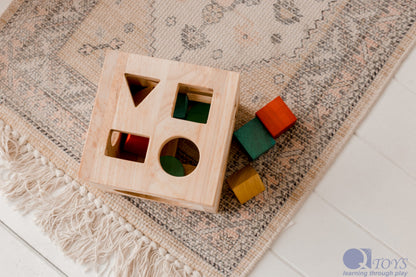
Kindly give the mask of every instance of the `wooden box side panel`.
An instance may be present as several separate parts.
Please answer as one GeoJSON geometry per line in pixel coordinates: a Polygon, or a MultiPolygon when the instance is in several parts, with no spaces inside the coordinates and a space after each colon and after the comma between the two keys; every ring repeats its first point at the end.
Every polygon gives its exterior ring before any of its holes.
{"type": "Polygon", "coordinates": [[[99,169],[96,163],[104,154],[105,148],[101,148],[103,143],[99,144],[100,138],[105,139],[107,138],[106,133],[111,126],[112,118],[116,108],[116,105],[109,105],[109,103],[116,103],[117,101],[119,89],[123,81],[119,73],[125,71],[125,65],[128,59],[128,55],[120,52],[108,51],[104,62],[102,72],[98,86],[86,140],[84,147],[80,165],[79,174],[80,178],[88,181],[94,179],[99,169]]]}

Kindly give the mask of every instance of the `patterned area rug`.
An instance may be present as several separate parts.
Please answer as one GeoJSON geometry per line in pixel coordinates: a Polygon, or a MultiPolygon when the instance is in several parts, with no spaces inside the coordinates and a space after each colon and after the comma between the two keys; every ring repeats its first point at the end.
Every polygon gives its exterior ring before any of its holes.
{"type": "Polygon", "coordinates": [[[39,224],[69,256],[87,264],[107,264],[112,255],[118,255],[118,262],[105,270],[114,274],[152,276],[167,275],[246,276],[298,209],[354,130],[412,45],[415,36],[416,2],[412,0],[276,0],[150,1],[119,0],[25,1],[15,0],[0,20],[0,109],[2,137],[1,158],[8,160],[15,173],[4,192],[17,202],[23,211],[38,210],[39,224]],[[226,176],[250,163],[260,174],[266,188],[265,192],[243,205],[239,204],[228,186],[224,185],[218,214],[205,213],[142,200],[104,193],[86,184],[79,186],[76,177],[106,48],[233,70],[241,72],[241,100],[236,123],[237,129],[252,118],[255,112],[277,96],[281,96],[298,118],[296,125],[277,139],[276,147],[251,163],[236,141],[232,143],[226,176]],[[64,201],[65,195],[57,193],[57,185],[64,187],[71,184],[70,200],[64,201]],[[38,196],[50,202],[39,202],[38,196]],[[84,242],[83,252],[77,249],[84,242]],[[49,179],[49,170],[55,170],[49,179]]]}

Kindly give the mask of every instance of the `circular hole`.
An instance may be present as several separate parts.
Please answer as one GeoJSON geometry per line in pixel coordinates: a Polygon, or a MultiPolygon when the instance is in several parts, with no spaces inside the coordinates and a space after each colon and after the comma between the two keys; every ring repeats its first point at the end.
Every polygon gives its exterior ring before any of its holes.
{"type": "Polygon", "coordinates": [[[187,139],[183,138],[175,138],[166,142],[162,148],[160,155],[160,163],[163,169],[169,174],[174,176],[181,177],[186,176],[190,174],[194,171],[198,164],[200,155],[198,148],[193,142],[187,139]]]}

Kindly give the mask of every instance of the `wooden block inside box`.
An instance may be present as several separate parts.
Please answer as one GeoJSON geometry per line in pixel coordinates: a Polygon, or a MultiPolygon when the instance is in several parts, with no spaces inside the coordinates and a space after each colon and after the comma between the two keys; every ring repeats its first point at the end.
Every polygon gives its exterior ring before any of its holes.
{"type": "Polygon", "coordinates": [[[107,51],[93,109],[92,116],[79,171],[80,178],[107,190],[125,195],[136,196],[190,208],[213,212],[217,212],[234,125],[236,112],[239,102],[239,74],[234,72],[115,51],[107,51]],[[185,177],[176,177],[165,172],[160,163],[160,154],[175,156],[177,139],[186,139],[195,144],[200,156],[196,166],[193,170],[185,170],[185,177]],[[199,123],[173,117],[177,97],[180,93],[185,94],[192,101],[210,104],[208,117],[206,123],[199,123]],[[139,146],[133,146],[132,142],[139,142],[139,146]],[[163,146],[168,145],[167,150],[162,151],[163,146]]]}

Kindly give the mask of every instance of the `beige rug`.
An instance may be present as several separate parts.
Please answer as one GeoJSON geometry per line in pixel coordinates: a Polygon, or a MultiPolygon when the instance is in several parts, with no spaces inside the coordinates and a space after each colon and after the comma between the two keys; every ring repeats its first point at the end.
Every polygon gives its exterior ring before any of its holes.
{"type": "MultiPolygon", "coordinates": [[[[22,211],[35,213],[39,224],[69,257],[95,268],[102,274],[126,276],[246,276],[299,208],[375,100],[411,47],[415,37],[416,2],[412,0],[338,0],[292,0],[144,1],[122,0],[23,1],[15,0],[0,19],[0,104],[0,152],[4,180],[1,185],[3,191],[22,211]],[[251,163],[261,175],[266,187],[266,191],[244,205],[240,205],[228,187],[224,186],[218,214],[210,214],[147,201],[106,194],[76,180],[77,172],[102,64],[106,48],[222,68],[241,72],[241,103],[238,114],[236,129],[251,119],[256,111],[278,95],[283,98],[299,119],[295,127],[277,139],[275,147],[257,160],[251,163]]],[[[240,147],[233,141],[229,158],[227,176],[250,162],[240,147]]]]}

